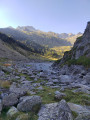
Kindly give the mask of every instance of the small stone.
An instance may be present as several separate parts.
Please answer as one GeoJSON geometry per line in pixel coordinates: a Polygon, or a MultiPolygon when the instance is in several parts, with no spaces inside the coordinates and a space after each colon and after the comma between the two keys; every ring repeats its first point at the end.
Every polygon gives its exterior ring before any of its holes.
{"type": "Polygon", "coordinates": [[[60,100],[67,95],[58,91],[56,91],[55,94],[55,98],[59,100],[60,100]]]}
{"type": "Polygon", "coordinates": [[[19,112],[16,107],[12,106],[8,111],[7,114],[10,118],[11,117],[17,113],[19,112]]]}

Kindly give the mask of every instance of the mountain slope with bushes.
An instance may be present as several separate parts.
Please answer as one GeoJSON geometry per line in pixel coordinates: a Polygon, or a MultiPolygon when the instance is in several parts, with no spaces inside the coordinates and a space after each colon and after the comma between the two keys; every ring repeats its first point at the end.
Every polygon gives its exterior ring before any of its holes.
{"type": "Polygon", "coordinates": [[[2,33],[0,33],[0,51],[1,49],[0,54],[0,58],[9,58],[15,60],[13,59],[17,59],[17,60],[21,58],[21,61],[23,57],[26,58],[24,57],[31,59],[37,59],[35,58],[40,59],[42,58],[47,59],[52,59],[56,58],[55,59],[59,57],[59,56],[54,50],[50,50],[49,48],[42,46],[41,46],[37,44],[33,44],[33,47],[32,44],[27,43],[27,44],[20,42],[16,40],[11,37],[9,37],[6,35],[2,33]],[[19,57],[14,57],[14,56],[18,56],[19,57]]]}

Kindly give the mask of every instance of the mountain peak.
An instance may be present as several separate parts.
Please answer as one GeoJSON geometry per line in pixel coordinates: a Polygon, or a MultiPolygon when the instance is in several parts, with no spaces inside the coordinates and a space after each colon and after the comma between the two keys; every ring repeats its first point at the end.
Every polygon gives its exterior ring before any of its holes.
{"type": "Polygon", "coordinates": [[[32,26],[18,26],[17,29],[21,31],[28,31],[29,32],[36,31],[36,29],[32,26]]]}
{"type": "Polygon", "coordinates": [[[89,34],[90,36],[90,20],[87,24],[87,26],[85,30],[84,35],[89,34]]]}

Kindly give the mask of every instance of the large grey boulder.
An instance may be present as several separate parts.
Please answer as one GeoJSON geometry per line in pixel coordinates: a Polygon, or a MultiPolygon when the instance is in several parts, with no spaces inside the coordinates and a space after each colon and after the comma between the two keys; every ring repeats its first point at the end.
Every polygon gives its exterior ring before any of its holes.
{"type": "Polygon", "coordinates": [[[12,106],[17,104],[18,102],[18,97],[15,93],[11,93],[8,95],[3,97],[2,102],[3,106],[6,107],[12,106]]]}
{"type": "Polygon", "coordinates": [[[59,103],[55,103],[47,104],[43,106],[42,107],[38,114],[39,116],[38,120],[73,120],[72,116],[71,111],[65,100],[61,100],[59,103]]]}
{"type": "Polygon", "coordinates": [[[27,112],[35,110],[36,111],[40,108],[41,102],[41,97],[39,96],[25,96],[27,97],[23,97],[20,99],[20,103],[17,105],[17,109],[20,111],[27,112]]]}

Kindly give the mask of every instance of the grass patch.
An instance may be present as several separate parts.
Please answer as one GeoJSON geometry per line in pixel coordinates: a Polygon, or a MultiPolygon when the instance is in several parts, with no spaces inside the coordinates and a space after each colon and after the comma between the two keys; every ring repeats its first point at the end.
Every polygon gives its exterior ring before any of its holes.
{"type": "Polygon", "coordinates": [[[59,89],[54,89],[44,86],[42,87],[45,89],[38,91],[34,91],[37,93],[35,94],[42,97],[42,103],[45,104],[54,103],[59,101],[54,99],[55,93],[54,92],[59,89]]]}
{"type": "Polygon", "coordinates": [[[86,94],[84,93],[79,92],[75,93],[72,92],[72,90],[67,90],[67,89],[63,92],[66,93],[67,96],[63,98],[68,102],[69,102],[82,105],[90,105],[90,103],[87,101],[90,101],[90,97],[86,96],[86,94]]]}
{"type": "Polygon", "coordinates": [[[75,119],[78,115],[75,111],[72,111],[73,118],[75,119]]]}
{"type": "MultiPolygon", "coordinates": [[[[79,92],[77,93],[73,93],[72,90],[67,90],[67,88],[64,92],[67,96],[61,98],[64,99],[68,102],[74,103],[77,104],[86,105],[90,105],[90,102],[87,101],[90,101],[90,97],[86,96],[87,94],[79,92]]],[[[61,101],[54,98],[55,96],[55,91],[60,90],[58,89],[54,89],[44,86],[43,85],[44,90],[38,91],[36,91],[36,95],[38,95],[42,97],[42,100],[43,104],[46,104],[53,103],[61,101]]]]}
{"type": "Polygon", "coordinates": [[[0,120],[8,120],[7,115],[6,114],[9,109],[10,108],[4,108],[2,112],[1,111],[0,120]]]}
{"type": "Polygon", "coordinates": [[[32,112],[27,113],[21,112],[19,112],[12,116],[13,117],[7,116],[6,112],[7,113],[9,109],[9,108],[5,109],[4,109],[1,114],[0,116],[0,120],[16,120],[17,116],[20,120],[38,120],[38,115],[36,113],[32,112]]]}
{"type": "Polygon", "coordinates": [[[74,65],[83,65],[88,68],[90,67],[90,58],[84,57],[86,56],[81,56],[80,58],[76,60],[77,59],[73,59],[66,62],[69,66],[73,64],[74,65]]]}

